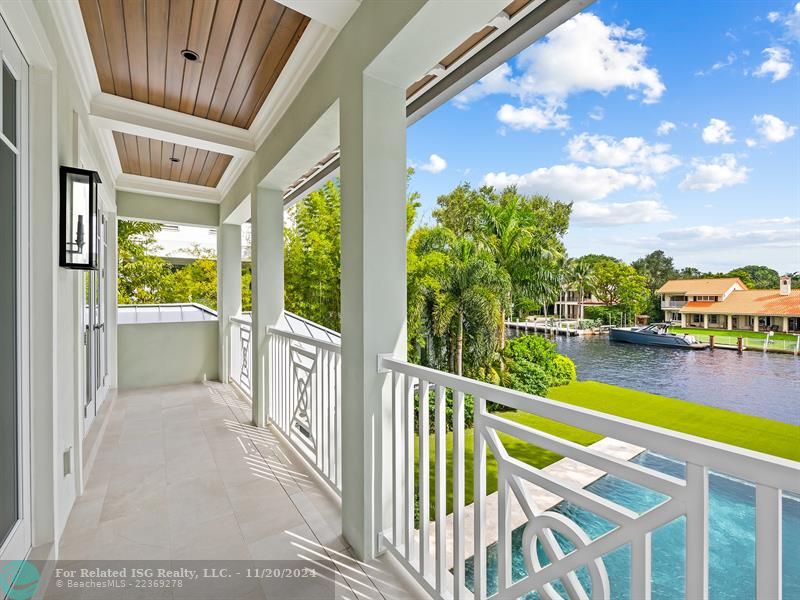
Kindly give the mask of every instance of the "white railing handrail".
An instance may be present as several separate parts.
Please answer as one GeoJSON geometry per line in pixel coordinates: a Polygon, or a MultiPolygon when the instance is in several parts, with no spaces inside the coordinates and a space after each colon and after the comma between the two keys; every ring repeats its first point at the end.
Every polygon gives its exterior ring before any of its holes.
{"type": "Polygon", "coordinates": [[[238,316],[231,316],[230,319],[231,322],[250,327],[252,326],[252,321],[238,316]]]}
{"type": "Polygon", "coordinates": [[[294,341],[313,346],[338,354],[341,354],[341,345],[327,341],[284,330],[276,327],[270,327],[267,334],[283,337],[294,341]]]}
{"type": "Polygon", "coordinates": [[[679,433],[663,428],[532,395],[406,362],[383,354],[379,359],[379,369],[400,372],[434,384],[456,389],[475,397],[484,399],[610,437],[638,445],[692,464],[702,464],[708,468],[752,482],[793,493],[800,493],[800,462],[795,461],[706,439],[688,434],[679,433]]]}

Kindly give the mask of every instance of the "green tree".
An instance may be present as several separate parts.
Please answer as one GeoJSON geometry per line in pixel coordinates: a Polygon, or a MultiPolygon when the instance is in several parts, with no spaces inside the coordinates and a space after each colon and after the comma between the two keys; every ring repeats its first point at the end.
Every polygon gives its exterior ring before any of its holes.
{"type": "Polygon", "coordinates": [[[452,191],[437,198],[437,207],[431,212],[438,224],[449,229],[459,236],[473,235],[480,230],[486,206],[490,201],[493,192],[492,188],[485,186],[475,190],[467,182],[460,184],[452,191]]]}
{"type": "Polygon", "coordinates": [[[639,313],[646,304],[649,292],[647,287],[645,278],[638,273],[632,266],[613,260],[604,260],[594,265],[594,289],[596,297],[603,303],[609,306],[615,307],[625,315],[639,313]]]}
{"type": "Polygon", "coordinates": [[[586,292],[593,290],[595,285],[594,270],[590,263],[581,259],[577,259],[572,262],[570,273],[570,284],[575,287],[578,295],[578,311],[579,315],[583,315],[583,303],[586,292]]]}
{"type": "Polygon", "coordinates": [[[448,333],[455,339],[453,365],[456,374],[463,375],[465,339],[469,344],[468,349],[473,367],[490,362],[495,349],[497,327],[500,320],[502,300],[510,288],[510,282],[506,274],[496,267],[490,256],[479,249],[478,245],[468,238],[457,238],[451,233],[452,239],[448,251],[448,267],[436,297],[434,309],[434,323],[437,334],[442,335],[448,333]]]}
{"type": "Polygon", "coordinates": [[[778,271],[762,265],[746,265],[730,271],[726,276],[733,277],[740,277],[749,288],[760,289],[777,289],[780,284],[780,277],[778,271]]]}
{"type": "Polygon", "coordinates": [[[284,280],[286,309],[334,330],[340,330],[340,258],[341,198],[339,184],[337,180],[326,183],[322,188],[307,195],[289,211],[289,218],[293,225],[284,229],[284,280]]]}
{"type": "Polygon", "coordinates": [[[168,292],[165,302],[178,303],[192,302],[217,310],[217,266],[216,256],[213,251],[202,249],[195,243],[191,248],[185,250],[195,259],[183,267],[174,270],[166,280],[168,292]]]}
{"type": "Polygon", "coordinates": [[[496,266],[511,283],[506,297],[500,299],[501,322],[499,328],[499,349],[503,349],[505,345],[505,327],[506,317],[516,299],[528,298],[540,303],[544,301],[560,288],[557,270],[553,268],[553,261],[563,253],[563,245],[560,240],[561,228],[549,227],[542,214],[551,212],[556,205],[545,198],[537,197],[527,198],[518,194],[516,188],[511,187],[504,190],[500,196],[485,204],[478,238],[490,254],[496,266]]]}
{"type": "Polygon", "coordinates": [[[637,272],[645,278],[646,284],[649,291],[649,298],[646,310],[648,314],[655,319],[661,319],[663,316],[663,312],[660,307],[660,301],[657,290],[663,286],[668,280],[676,278],[677,274],[672,257],[667,256],[662,250],[656,250],[637,260],[632,262],[631,265],[637,272]]]}
{"type": "Polygon", "coordinates": [[[166,261],[154,254],[159,250],[154,235],[161,230],[161,224],[119,219],[118,224],[118,304],[150,304],[166,302],[171,295],[170,284],[171,267],[166,261]]]}

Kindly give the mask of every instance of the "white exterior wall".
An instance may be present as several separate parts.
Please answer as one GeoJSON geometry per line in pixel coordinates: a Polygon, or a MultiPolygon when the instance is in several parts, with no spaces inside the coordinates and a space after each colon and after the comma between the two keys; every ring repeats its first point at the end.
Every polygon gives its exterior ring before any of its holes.
{"type": "MultiPolygon", "coordinates": [[[[101,193],[113,230],[115,206],[113,184],[106,165],[100,162],[101,153],[88,125],[87,110],[52,16],[50,5],[42,2],[32,3],[12,2],[0,4],[0,11],[30,66],[29,75],[30,197],[22,201],[29,201],[33,242],[21,252],[29,252],[31,309],[30,329],[31,427],[32,544],[40,547],[37,556],[48,556],[60,536],[75,499],[82,489],[80,457],[83,434],[83,401],[85,390],[81,321],[83,272],[58,268],[58,232],[59,210],[58,167],[62,165],[76,166],[82,158],[88,168],[98,170],[104,182],[101,193]],[[64,476],[61,457],[68,448],[72,450],[72,473],[64,476]]],[[[112,314],[116,307],[116,271],[113,260],[107,276],[114,291],[108,295],[108,319],[106,328],[110,382],[116,382],[116,318],[112,314]]],[[[109,253],[116,250],[116,232],[109,230],[109,253]]]]}

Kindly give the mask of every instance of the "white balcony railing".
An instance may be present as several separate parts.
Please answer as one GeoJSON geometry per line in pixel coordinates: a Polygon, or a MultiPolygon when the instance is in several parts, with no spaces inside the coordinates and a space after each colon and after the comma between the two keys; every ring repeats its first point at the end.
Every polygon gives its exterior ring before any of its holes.
{"type": "Polygon", "coordinates": [[[230,356],[229,376],[232,382],[249,395],[251,394],[252,358],[251,344],[252,326],[249,318],[231,317],[230,356]]]}
{"type": "Polygon", "coordinates": [[[429,369],[381,356],[381,369],[392,375],[392,421],[391,522],[383,524],[383,543],[435,598],[487,598],[487,544],[497,539],[497,574],[491,579],[499,598],[520,598],[535,590],[541,598],[561,598],[554,585],[559,581],[570,598],[617,598],[620,592],[612,589],[603,558],[618,547],[630,546],[630,598],[651,598],[651,539],[653,531],[684,516],[685,520],[685,598],[709,597],[709,472],[718,473],[755,484],[756,598],[773,600],[781,598],[782,542],[782,500],[785,493],[800,493],[800,467],[797,463],[670,431],[429,369]],[[549,450],[574,460],[573,472],[593,468],[663,495],[663,501],[641,514],[569,481],[515,459],[502,441],[511,438],[549,450]],[[650,450],[685,463],[685,477],[676,477],[588,448],[523,425],[486,410],[487,402],[538,415],[650,450]],[[574,520],[555,510],[537,508],[537,487],[609,521],[614,529],[592,539],[574,520]],[[527,576],[513,578],[512,557],[512,504],[524,512],[522,545],[527,576]],[[486,495],[487,449],[497,462],[498,495],[491,506],[486,495]],[[466,464],[465,398],[475,398],[471,465],[466,464]],[[472,471],[474,504],[465,507],[465,487],[468,471],[472,471]],[[418,399],[433,398],[433,449],[427,435],[415,436],[430,429],[429,403],[418,399]],[[452,517],[447,517],[446,503],[449,470],[452,478],[452,517]],[[447,456],[446,435],[452,435],[452,457],[447,456]],[[565,551],[557,538],[569,540],[574,550],[565,551]],[[590,591],[579,578],[578,572],[588,573],[590,591]],[[542,548],[549,561],[541,561],[537,548],[542,548]],[[428,470],[431,457],[434,461],[433,478],[428,470]],[[428,507],[432,494],[434,498],[433,515],[428,507]],[[451,420],[452,434],[447,434],[447,420],[451,420]],[[452,397],[452,410],[446,406],[448,396],[452,397]]]}
{"type": "Polygon", "coordinates": [[[270,328],[268,341],[269,349],[267,360],[272,388],[272,402],[269,408],[271,422],[308,460],[317,471],[337,492],[341,494],[341,347],[336,343],[278,329],[270,328]]]}
{"type": "Polygon", "coordinates": [[[688,302],[686,301],[663,300],[661,303],[661,309],[680,309],[688,302]]]}

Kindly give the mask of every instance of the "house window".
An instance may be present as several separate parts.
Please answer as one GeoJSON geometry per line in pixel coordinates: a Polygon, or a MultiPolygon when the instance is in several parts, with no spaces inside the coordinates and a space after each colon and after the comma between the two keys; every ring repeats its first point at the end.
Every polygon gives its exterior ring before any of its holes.
{"type": "Polygon", "coordinates": [[[717,324],[718,322],[718,316],[716,315],[709,315],[709,323],[713,324],[717,324]]]}

